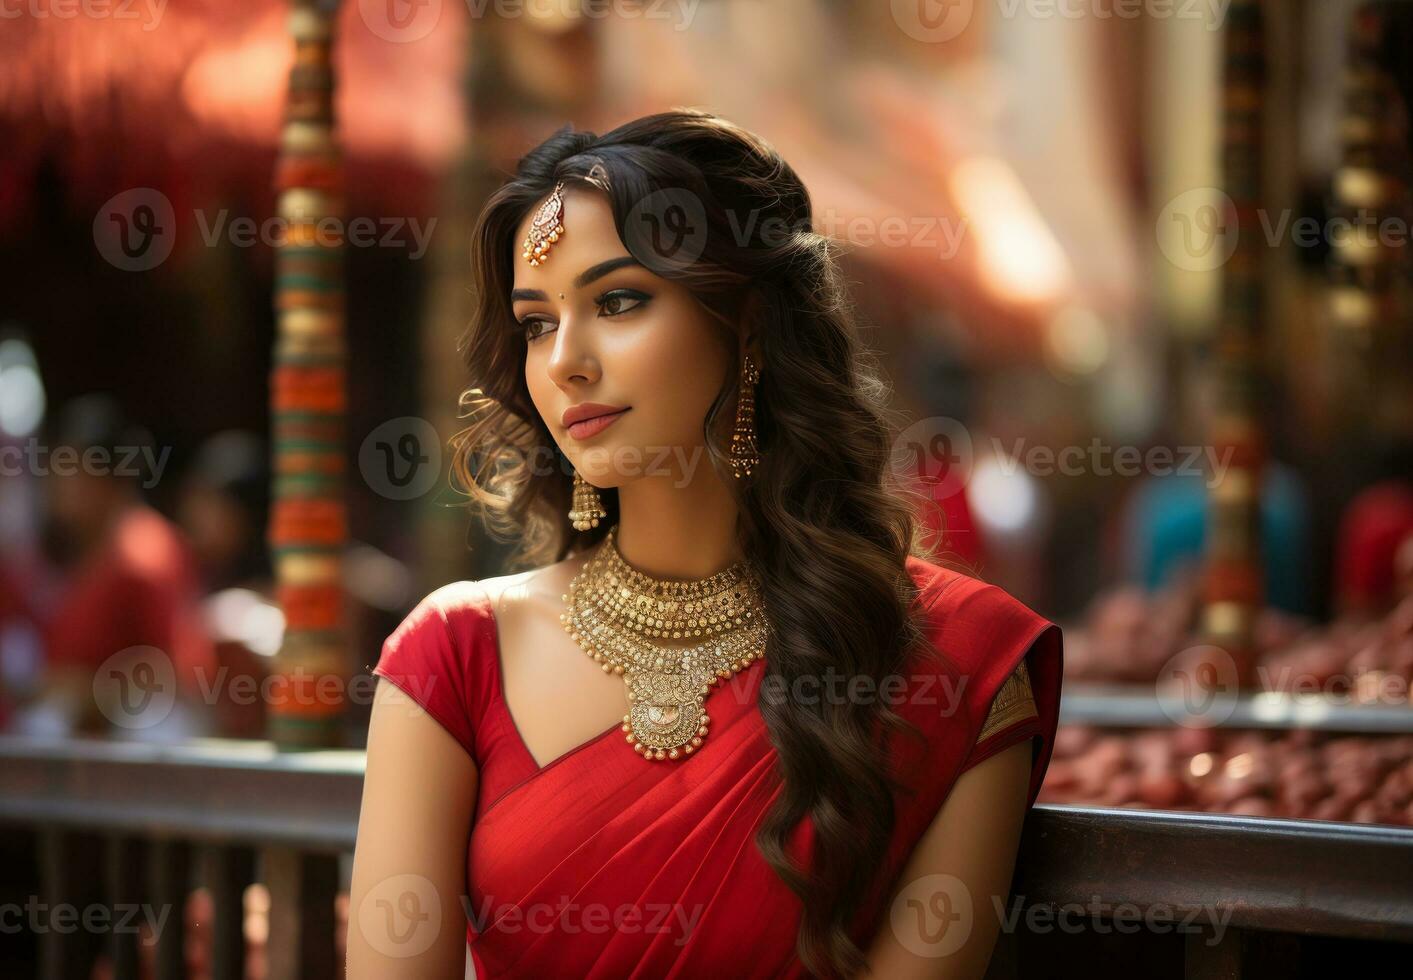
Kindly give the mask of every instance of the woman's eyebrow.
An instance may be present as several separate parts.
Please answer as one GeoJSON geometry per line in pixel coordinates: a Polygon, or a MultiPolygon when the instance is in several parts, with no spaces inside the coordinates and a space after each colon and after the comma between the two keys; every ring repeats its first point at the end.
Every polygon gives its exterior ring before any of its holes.
{"type": "MultiPolygon", "coordinates": [[[[619,268],[630,265],[641,266],[640,262],[632,255],[622,255],[596,264],[583,271],[573,280],[572,287],[577,290],[619,268]]],[[[510,298],[512,303],[518,300],[547,301],[547,295],[542,290],[518,288],[512,290],[510,298]]]]}

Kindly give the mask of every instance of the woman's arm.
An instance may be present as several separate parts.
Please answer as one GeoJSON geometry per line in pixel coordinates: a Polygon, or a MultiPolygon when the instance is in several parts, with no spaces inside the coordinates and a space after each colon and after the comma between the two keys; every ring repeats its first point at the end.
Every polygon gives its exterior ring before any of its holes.
{"type": "Polygon", "coordinates": [[[464,980],[466,966],[466,917],[461,897],[466,893],[467,848],[477,785],[477,770],[464,748],[437,722],[397,686],[384,680],[378,684],[371,713],[366,771],[352,872],[347,939],[347,977],[353,980],[413,977],[464,980]]]}
{"type": "Polygon", "coordinates": [[[914,849],[899,879],[883,922],[867,953],[868,968],[865,977],[893,980],[968,980],[984,976],[1001,923],[996,907],[1006,905],[1025,813],[1032,762],[1032,739],[1027,739],[981,762],[961,775],[935,818],[914,849]]]}

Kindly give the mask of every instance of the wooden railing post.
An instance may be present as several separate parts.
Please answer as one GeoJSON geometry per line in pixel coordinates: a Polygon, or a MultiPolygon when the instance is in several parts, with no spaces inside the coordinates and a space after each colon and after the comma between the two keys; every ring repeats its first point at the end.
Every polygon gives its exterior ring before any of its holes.
{"type": "Polygon", "coordinates": [[[262,875],[270,891],[268,980],[303,980],[310,977],[334,977],[338,969],[335,960],[335,898],[339,882],[339,865],[337,855],[316,854],[284,848],[270,848],[262,852],[262,875]]]}
{"type": "Polygon", "coordinates": [[[165,915],[156,937],[156,973],[158,980],[182,980],[186,975],[184,956],[185,950],[185,911],[187,898],[192,888],[190,846],[185,840],[159,839],[152,842],[148,851],[149,884],[153,908],[159,917],[165,915]]]}
{"type": "Polygon", "coordinates": [[[1183,977],[1187,980],[1280,980],[1299,975],[1300,938],[1294,935],[1235,928],[1228,928],[1219,937],[1210,929],[1188,934],[1185,939],[1183,977]]]}
{"type": "Polygon", "coordinates": [[[113,912],[112,929],[108,944],[108,953],[112,960],[114,980],[137,980],[141,976],[139,950],[138,918],[129,911],[147,900],[143,877],[145,844],[139,839],[125,835],[110,835],[106,841],[104,868],[107,895],[113,912]]]}
{"type": "Polygon", "coordinates": [[[212,934],[212,980],[245,980],[244,900],[246,888],[255,880],[255,854],[249,847],[215,845],[204,848],[205,880],[211,894],[213,911],[212,934]]]}
{"type": "Polygon", "coordinates": [[[40,832],[40,870],[41,892],[37,899],[44,906],[35,913],[40,934],[40,976],[46,980],[87,980],[102,937],[86,930],[83,924],[83,909],[90,904],[101,900],[102,895],[93,878],[93,869],[99,864],[101,843],[94,835],[43,827],[40,832]]]}

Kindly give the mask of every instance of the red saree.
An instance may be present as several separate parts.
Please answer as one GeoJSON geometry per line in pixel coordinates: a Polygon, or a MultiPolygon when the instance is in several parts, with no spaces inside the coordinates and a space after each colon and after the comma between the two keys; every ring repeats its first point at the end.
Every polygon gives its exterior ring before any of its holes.
{"type": "MultiPolygon", "coordinates": [[[[539,768],[524,745],[503,700],[493,605],[477,584],[460,581],[428,595],[387,640],[375,672],[405,690],[462,745],[479,769],[479,791],[467,865],[468,938],[479,977],[804,977],[795,947],[801,904],[761,857],[753,837],[779,788],[773,775],[774,751],[755,700],[766,671],[750,668],[713,690],[707,702],[712,732],[695,755],[680,761],[647,763],[629,749],[617,725],[539,768]]],[[[920,656],[897,686],[878,689],[926,737],[926,747],[909,738],[894,741],[893,755],[910,791],[897,797],[897,822],[884,880],[893,881],[961,772],[1017,742],[1035,739],[1029,799],[1033,804],[1051,754],[1058,715],[1062,649],[1060,629],[998,588],[913,557],[907,566],[921,590],[931,643],[944,657],[920,656]],[[976,743],[994,697],[1024,657],[1037,711],[976,743]]],[[[855,939],[865,947],[888,913],[881,904],[862,917],[855,939]]],[[[809,853],[812,830],[806,819],[792,842],[797,861],[809,853]]]]}

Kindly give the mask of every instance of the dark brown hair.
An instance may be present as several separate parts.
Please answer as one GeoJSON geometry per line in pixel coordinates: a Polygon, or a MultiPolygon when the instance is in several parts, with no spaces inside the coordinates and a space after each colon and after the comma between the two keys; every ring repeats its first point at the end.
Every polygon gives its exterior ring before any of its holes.
{"type": "MultiPolygon", "coordinates": [[[[881,680],[902,672],[908,653],[924,639],[905,557],[922,551],[908,494],[891,483],[887,390],[861,341],[835,260],[837,244],[813,231],[811,199],[798,176],[773,148],[754,135],[706,112],[677,110],[638,118],[600,136],[565,126],[527,154],[482,210],[471,245],[478,311],[462,345],[473,384],[462,400],[471,424],[455,438],[454,473],[497,537],[520,538],[519,563],[541,565],[597,543],[618,518],[617,491],[600,491],[609,518],[589,533],[570,530],[571,469],[531,401],[523,370],[526,342],[509,308],[519,224],[560,180],[592,186],[607,197],[624,247],[654,273],[682,282],[726,329],[748,316],[756,330],[762,360],[755,419],[761,462],[749,479],[732,477],[719,417],[735,396],[734,371],[703,420],[708,458],[737,497],[739,546],[762,572],[764,605],[772,627],[764,667],[776,690],[796,691],[795,680],[831,671],[881,680]],[[670,252],[649,232],[670,226],[677,232],[670,252]]],[[[783,789],[756,837],[763,856],[804,903],[797,948],[805,966],[816,974],[850,976],[864,967],[863,952],[850,935],[884,883],[877,880],[893,830],[895,777],[889,770],[884,733],[909,728],[881,699],[759,698],[759,707],[778,756],[783,789]],[[816,828],[815,849],[808,868],[796,868],[785,849],[790,836],[807,814],[816,828]]]]}

